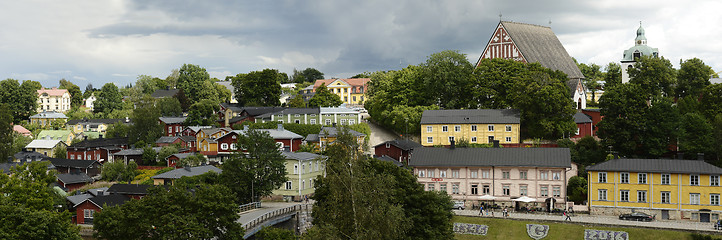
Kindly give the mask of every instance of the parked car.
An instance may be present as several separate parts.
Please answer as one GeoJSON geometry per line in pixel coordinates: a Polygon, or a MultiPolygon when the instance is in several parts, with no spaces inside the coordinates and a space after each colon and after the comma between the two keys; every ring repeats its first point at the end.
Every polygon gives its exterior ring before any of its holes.
{"type": "Polygon", "coordinates": [[[714,229],[717,230],[722,230],[722,220],[718,220],[714,225],[714,229]]]}
{"type": "Polygon", "coordinates": [[[655,216],[649,215],[645,213],[639,212],[633,212],[635,213],[627,214],[623,214],[619,216],[619,219],[622,220],[626,220],[645,221],[649,222],[653,220],[654,220],[655,216]]]}
{"type": "Polygon", "coordinates": [[[465,208],[464,202],[462,201],[454,201],[453,204],[453,209],[464,210],[465,208]]]}

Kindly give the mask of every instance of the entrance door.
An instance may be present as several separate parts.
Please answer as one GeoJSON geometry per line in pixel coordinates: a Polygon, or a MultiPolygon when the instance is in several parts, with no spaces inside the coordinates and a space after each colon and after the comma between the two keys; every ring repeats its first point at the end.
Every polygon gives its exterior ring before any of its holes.
{"type": "Polygon", "coordinates": [[[494,136],[488,136],[488,143],[493,143],[494,141],[494,136]]]}
{"type": "Polygon", "coordinates": [[[700,213],[700,222],[710,222],[710,213],[700,213]]]}
{"type": "Polygon", "coordinates": [[[669,220],[669,210],[663,210],[661,211],[662,215],[662,219],[665,220],[669,220]]]}

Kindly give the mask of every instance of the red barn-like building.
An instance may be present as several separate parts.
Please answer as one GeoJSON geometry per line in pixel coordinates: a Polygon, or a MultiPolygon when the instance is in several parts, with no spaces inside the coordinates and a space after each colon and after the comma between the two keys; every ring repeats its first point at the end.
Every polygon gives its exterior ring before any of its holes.
{"type": "Polygon", "coordinates": [[[374,147],[376,156],[386,156],[408,165],[408,160],[413,150],[413,149],[422,147],[422,145],[416,142],[408,140],[400,140],[396,140],[388,141],[375,146],[374,147]]]}

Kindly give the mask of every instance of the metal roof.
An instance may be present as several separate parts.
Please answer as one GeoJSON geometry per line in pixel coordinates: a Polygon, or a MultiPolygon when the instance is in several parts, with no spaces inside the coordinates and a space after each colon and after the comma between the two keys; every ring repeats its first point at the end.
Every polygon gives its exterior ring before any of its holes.
{"type": "Polygon", "coordinates": [[[321,155],[308,152],[281,152],[281,153],[286,159],[290,159],[302,161],[306,161],[313,160],[321,158],[325,159],[328,157],[321,155]]]}
{"type": "Polygon", "coordinates": [[[592,123],[592,121],[590,117],[583,113],[579,112],[578,112],[573,116],[574,118],[575,123],[579,124],[580,123],[592,123]]]}
{"type": "Polygon", "coordinates": [[[68,173],[66,174],[58,174],[56,175],[58,180],[66,184],[83,183],[88,183],[93,182],[93,179],[89,177],[86,173],[68,173]]]}
{"type": "Polygon", "coordinates": [[[59,144],[62,143],[63,145],[67,145],[61,140],[53,140],[39,139],[35,139],[27,145],[24,147],[28,149],[32,148],[36,148],[49,149],[53,148],[59,144]]]}
{"type": "Polygon", "coordinates": [[[458,148],[452,149],[448,148],[426,147],[414,149],[414,153],[409,162],[409,166],[451,166],[459,167],[482,166],[514,166],[537,167],[548,167],[571,168],[571,158],[569,148],[458,148]]]}
{"type": "Polygon", "coordinates": [[[464,109],[462,110],[456,109],[454,110],[425,110],[422,115],[421,124],[466,124],[477,123],[482,124],[499,123],[520,124],[520,111],[515,109],[464,109]]]}
{"type": "Polygon", "coordinates": [[[67,119],[67,117],[65,114],[57,112],[51,111],[47,112],[42,112],[34,115],[30,117],[31,119],[36,118],[46,118],[51,119],[62,118],[67,119]]]}
{"type": "Polygon", "coordinates": [[[185,122],[185,121],[187,117],[159,117],[159,120],[164,123],[169,124],[181,123],[185,122]]]}
{"type": "Polygon", "coordinates": [[[679,173],[702,174],[722,174],[722,169],[713,165],[700,160],[663,159],[613,159],[586,168],[587,171],[599,171],[622,172],[634,172],[657,173],[679,173]]]}
{"type": "Polygon", "coordinates": [[[377,145],[373,147],[375,148],[381,146],[383,146],[388,143],[389,144],[398,147],[399,149],[406,150],[422,147],[422,145],[416,142],[409,140],[404,139],[398,140],[400,139],[394,139],[396,140],[387,141],[377,145]]]}
{"type": "Polygon", "coordinates": [[[186,176],[188,177],[200,175],[212,171],[218,173],[222,173],[222,170],[214,166],[206,165],[207,166],[202,166],[186,168],[182,168],[163,173],[152,177],[154,179],[177,179],[186,176]]]}
{"type": "Polygon", "coordinates": [[[63,167],[84,168],[93,168],[93,165],[97,165],[98,168],[102,167],[101,166],[99,162],[95,160],[79,160],[73,159],[53,158],[48,158],[48,159],[54,166],[59,167],[63,167]]]}

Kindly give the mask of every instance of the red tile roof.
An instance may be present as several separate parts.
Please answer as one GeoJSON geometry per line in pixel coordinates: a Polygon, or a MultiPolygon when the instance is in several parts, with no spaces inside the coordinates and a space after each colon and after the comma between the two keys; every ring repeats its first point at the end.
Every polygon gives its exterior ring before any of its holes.
{"type": "Polygon", "coordinates": [[[58,89],[55,87],[54,87],[50,89],[41,88],[43,89],[37,90],[38,95],[40,95],[44,93],[46,93],[50,96],[61,96],[69,91],[66,89],[58,89]]]}

